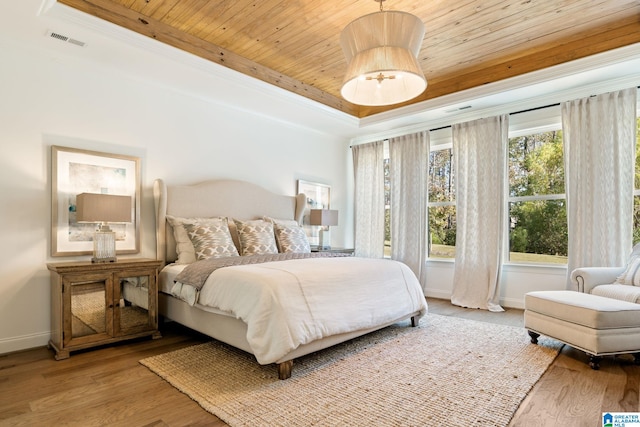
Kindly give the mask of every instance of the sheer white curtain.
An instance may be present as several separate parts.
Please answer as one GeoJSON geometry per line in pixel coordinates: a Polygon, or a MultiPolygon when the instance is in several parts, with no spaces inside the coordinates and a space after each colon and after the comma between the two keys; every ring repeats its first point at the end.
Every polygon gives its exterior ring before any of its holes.
{"type": "Polygon", "coordinates": [[[505,181],[507,161],[508,116],[504,115],[453,125],[453,147],[456,172],[456,252],[454,272],[453,289],[451,300],[453,304],[465,307],[487,309],[491,311],[504,311],[499,304],[498,286],[500,277],[504,222],[503,217],[505,194],[505,181]]]}
{"type": "Polygon", "coordinates": [[[380,258],[384,257],[384,141],[378,141],[367,144],[357,145],[352,147],[354,167],[355,203],[355,255],[365,257],[380,258]]]}
{"type": "Polygon", "coordinates": [[[402,262],[409,266],[425,288],[425,263],[427,255],[427,232],[428,224],[427,213],[428,191],[429,133],[425,131],[389,139],[389,160],[391,200],[390,212],[391,222],[391,258],[402,262]]]}
{"type": "Polygon", "coordinates": [[[568,238],[568,274],[575,268],[583,266],[621,266],[626,263],[632,244],[634,172],[635,158],[636,106],[637,88],[628,89],[563,103],[561,107],[565,166],[565,183],[567,195],[568,238]]]}

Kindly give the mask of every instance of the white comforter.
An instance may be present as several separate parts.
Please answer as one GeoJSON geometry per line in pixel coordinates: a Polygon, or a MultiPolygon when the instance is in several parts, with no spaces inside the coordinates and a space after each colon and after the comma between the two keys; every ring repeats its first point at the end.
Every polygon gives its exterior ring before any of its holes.
{"type": "Polygon", "coordinates": [[[299,346],[327,336],[370,328],[402,319],[415,312],[426,313],[427,306],[420,284],[411,270],[405,264],[389,260],[348,257],[344,258],[324,258],[291,260],[221,268],[211,274],[200,291],[197,303],[229,312],[248,324],[247,339],[259,364],[274,363],[299,346]]]}

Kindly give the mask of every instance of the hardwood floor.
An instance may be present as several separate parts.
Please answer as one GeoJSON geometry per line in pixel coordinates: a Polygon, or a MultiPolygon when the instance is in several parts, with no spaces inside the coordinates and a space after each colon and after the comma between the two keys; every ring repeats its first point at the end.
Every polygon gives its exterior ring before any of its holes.
{"type": "MultiPolygon", "coordinates": [[[[142,339],[75,353],[67,360],[55,361],[51,349],[39,348],[0,356],[0,426],[48,426],[55,425],[88,426],[98,425],[123,426],[226,426],[224,422],[200,408],[197,404],[138,363],[141,358],[208,341],[207,337],[170,322],[162,327],[163,338],[158,340],[142,339]]],[[[582,353],[565,346],[561,353],[524,401],[511,422],[510,426],[551,426],[578,427],[601,426],[601,412],[640,412],[640,366],[634,365],[632,357],[604,358],[599,371],[592,371],[587,364],[587,357],[582,353]]],[[[439,314],[522,327],[523,318],[521,310],[509,309],[502,313],[493,313],[456,307],[443,300],[429,299],[430,312],[439,314]]]]}
{"type": "MultiPolygon", "coordinates": [[[[600,427],[602,423],[602,412],[640,412],[640,366],[634,364],[632,356],[606,357],[602,359],[600,370],[595,371],[588,367],[588,357],[582,352],[565,345],[559,355],[522,403],[510,423],[511,427],[600,427]]],[[[482,310],[465,309],[451,305],[449,301],[429,299],[429,308],[431,313],[461,317],[477,320],[523,327],[523,310],[509,309],[501,313],[493,313],[482,310]]]]}

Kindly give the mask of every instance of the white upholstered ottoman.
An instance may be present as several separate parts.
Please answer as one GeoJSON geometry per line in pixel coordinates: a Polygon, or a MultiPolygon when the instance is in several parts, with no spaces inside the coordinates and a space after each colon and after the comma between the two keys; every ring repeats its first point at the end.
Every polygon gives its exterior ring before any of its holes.
{"type": "Polygon", "coordinates": [[[531,342],[535,344],[540,334],[559,340],[590,355],[590,366],[594,369],[599,369],[600,356],[628,353],[634,353],[636,363],[640,362],[640,304],[633,303],[574,291],[538,291],[526,293],[525,298],[524,325],[531,337],[531,342]]]}

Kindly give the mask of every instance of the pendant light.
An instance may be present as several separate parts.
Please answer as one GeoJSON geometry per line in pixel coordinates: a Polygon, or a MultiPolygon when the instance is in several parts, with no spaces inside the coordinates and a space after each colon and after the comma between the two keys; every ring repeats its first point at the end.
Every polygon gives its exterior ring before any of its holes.
{"type": "Polygon", "coordinates": [[[417,17],[409,13],[398,11],[383,11],[382,0],[374,0],[380,3],[380,11],[357,18],[345,27],[341,34],[341,46],[347,61],[348,67],[341,91],[342,96],[348,101],[356,105],[379,106],[401,103],[416,97],[426,89],[427,83],[417,58],[425,34],[424,23],[417,17]]]}

